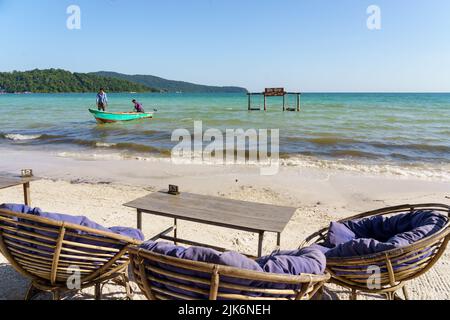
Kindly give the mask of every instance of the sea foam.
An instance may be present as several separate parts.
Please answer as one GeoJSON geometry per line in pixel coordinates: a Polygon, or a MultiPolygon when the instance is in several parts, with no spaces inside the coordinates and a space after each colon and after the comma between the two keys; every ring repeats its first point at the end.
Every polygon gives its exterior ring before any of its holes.
{"type": "Polygon", "coordinates": [[[103,148],[108,148],[113,147],[117,145],[116,143],[110,143],[100,142],[96,142],[96,147],[103,148]]]}
{"type": "Polygon", "coordinates": [[[8,140],[17,141],[21,141],[34,140],[38,139],[43,135],[32,135],[14,134],[7,134],[3,136],[8,140]]]}

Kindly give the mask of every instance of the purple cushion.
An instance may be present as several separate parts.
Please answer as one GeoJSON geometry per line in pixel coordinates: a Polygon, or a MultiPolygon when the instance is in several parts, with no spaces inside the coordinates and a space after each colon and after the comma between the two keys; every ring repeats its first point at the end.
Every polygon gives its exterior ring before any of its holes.
{"type": "MultiPolygon", "coordinates": [[[[232,252],[223,253],[207,248],[194,247],[186,248],[168,243],[164,242],[157,242],[150,241],[142,243],[140,248],[163,255],[194,261],[224,265],[249,270],[262,272],[261,267],[255,262],[238,253],[232,252]]],[[[210,275],[204,273],[175,267],[160,263],[151,263],[148,261],[145,263],[164,270],[180,274],[202,278],[206,280],[210,280],[210,275]]],[[[207,299],[208,297],[204,295],[175,287],[164,285],[153,281],[153,285],[162,289],[167,289],[178,294],[190,297],[196,299],[207,299]]],[[[207,291],[209,290],[207,285],[181,280],[158,274],[154,276],[162,280],[169,280],[184,285],[207,291]]],[[[252,281],[243,279],[230,279],[222,278],[222,281],[227,281],[233,284],[253,286],[252,281]]],[[[227,290],[226,293],[237,293],[232,290],[227,290]]]]}
{"type": "Polygon", "coordinates": [[[304,273],[320,275],[324,273],[326,264],[325,256],[319,250],[312,248],[307,248],[291,251],[280,251],[268,256],[253,260],[237,252],[226,252],[222,253],[212,249],[200,247],[193,247],[185,248],[180,246],[176,246],[169,243],[148,241],[141,244],[140,248],[160,254],[188,260],[216,264],[248,270],[262,272],[282,274],[299,275],[304,273]]]}
{"type": "Polygon", "coordinates": [[[321,252],[326,256],[327,252],[331,250],[331,248],[327,246],[326,246],[323,244],[313,244],[309,247],[315,249],[321,252]]]}
{"type": "Polygon", "coordinates": [[[337,222],[332,222],[329,229],[328,236],[328,243],[330,247],[334,247],[338,245],[352,240],[356,238],[356,236],[354,232],[344,224],[337,222]]]}
{"type": "Polygon", "coordinates": [[[75,216],[63,214],[43,212],[40,208],[31,208],[25,205],[17,204],[1,204],[0,209],[6,210],[19,213],[29,214],[40,217],[49,219],[55,221],[60,221],[82,226],[98,230],[117,234],[125,236],[132,238],[136,240],[143,241],[145,238],[142,232],[139,230],[131,228],[119,227],[106,228],[90,220],[84,216],[75,216]]]}
{"type": "Polygon", "coordinates": [[[377,240],[373,239],[354,239],[345,243],[339,245],[325,253],[327,258],[342,257],[351,257],[362,256],[391,250],[396,248],[395,244],[381,242],[377,240]]]}
{"type": "Polygon", "coordinates": [[[138,229],[134,228],[126,227],[110,227],[109,230],[111,232],[134,239],[134,240],[143,241],[145,240],[145,237],[142,231],[138,229]]]}
{"type": "Polygon", "coordinates": [[[263,257],[256,260],[257,262],[265,272],[271,273],[296,275],[305,274],[311,274],[320,275],[324,274],[326,265],[326,258],[322,252],[313,247],[309,247],[298,250],[277,252],[269,256],[263,257]]]}
{"type": "Polygon", "coordinates": [[[348,257],[359,256],[377,253],[403,247],[412,244],[428,237],[438,232],[446,225],[448,218],[443,215],[433,211],[427,210],[419,210],[411,213],[400,214],[389,217],[379,216],[346,222],[342,224],[338,223],[332,223],[329,230],[334,233],[329,239],[329,243],[323,244],[330,249],[325,253],[328,258],[335,257],[348,257]],[[354,235],[353,239],[350,237],[352,232],[354,235]]]}
{"type": "MultiPolygon", "coordinates": [[[[208,248],[196,247],[185,248],[164,242],[157,242],[149,241],[142,244],[140,248],[156,253],[177,258],[227,266],[247,270],[259,272],[267,272],[281,274],[299,275],[303,273],[314,274],[323,274],[326,266],[326,258],[320,251],[309,248],[293,251],[278,252],[266,257],[255,260],[253,260],[237,252],[228,252],[222,253],[208,248]]],[[[298,289],[296,285],[287,286],[284,284],[271,283],[241,279],[224,277],[220,279],[224,282],[258,288],[287,289],[298,289]]],[[[210,276],[204,273],[192,271],[180,268],[176,268],[162,263],[156,263],[155,266],[165,270],[206,279],[210,279],[210,276]]],[[[153,285],[165,288],[183,295],[200,299],[204,299],[208,297],[199,294],[169,286],[165,286],[154,281],[153,285]]],[[[208,290],[208,286],[202,285],[158,275],[157,277],[163,280],[169,280],[190,286],[194,286],[204,290],[208,290]]],[[[220,292],[229,293],[244,293],[233,290],[223,290],[220,292]]],[[[244,294],[255,296],[261,296],[261,294],[247,292],[244,294]]]]}
{"type": "Polygon", "coordinates": [[[243,269],[262,272],[262,268],[254,261],[236,252],[229,252],[221,253],[212,249],[200,247],[191,247],[187,248],[170,244],[166,242],[158,242],[148,241],[141,244],[140,248],[156,253],[173,257],[194,261],[216,264],[228,266],[243,269]]]}

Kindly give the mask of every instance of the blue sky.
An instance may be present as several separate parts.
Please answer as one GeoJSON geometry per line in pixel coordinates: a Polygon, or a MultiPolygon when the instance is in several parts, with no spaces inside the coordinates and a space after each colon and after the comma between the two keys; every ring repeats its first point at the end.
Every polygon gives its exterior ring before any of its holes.
{"type": "Polygon", "coordinates": [[[135,74],[152,74],[171,79],[218,85],[240,85],[258,91],[269,86],[283,86],[288,89],[306,92],[330,91],[450,91],[450,1],[444,0],[231,0],[0,0],[0,26],[2,42],[0,50],[0,71],[23,70],[54,67],[81,72],[104,70],[135,74]],[[374,4],[381,8],[382,29],[375,31],[366,28],[367,7],[374,4]],[[73,3],[81,7],[81,30],[66,29],[67,7],[73,3]]]}

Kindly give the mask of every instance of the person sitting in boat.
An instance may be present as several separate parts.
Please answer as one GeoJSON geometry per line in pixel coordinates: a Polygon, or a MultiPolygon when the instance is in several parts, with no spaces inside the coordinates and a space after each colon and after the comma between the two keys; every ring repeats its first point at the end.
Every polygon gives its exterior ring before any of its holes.
{"type": "Polygon", "coordinates": [[[106,111],[107,105],[108,105],[108,101],[107,96],[103,88],[102,87],[97,95],[96,100],[97,106],[99,111],[106,111]]]}
{"type": "Polygon", "coordinates": [[[141,103],[137,102],[134,98],[132,101],[134,104],[134,108],[137,113],[145,113],[145,111],[141,103]]]}

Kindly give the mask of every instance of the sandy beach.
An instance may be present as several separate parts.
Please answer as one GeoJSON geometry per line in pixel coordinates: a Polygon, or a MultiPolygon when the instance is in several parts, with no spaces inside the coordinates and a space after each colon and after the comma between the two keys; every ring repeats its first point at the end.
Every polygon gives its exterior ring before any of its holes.
{"type": "MultiPolygon", "coordinates": [[[[105,226],[136,226],[136,216],[134,211],[123,206],[128,201],[165,188],[170,184],[180,185],[181,191],[263,203],[292,206],[298,209],[282,236],[282,249],[295,249],[309,235],[333,221],[365,211],[393,205],[417,203],[450,203],[450,184],[445,181],[437,181],[382,174],[375,175],[335,170],[283,166],[277,176],[260,176],[258,168],[238,166],[220,166],[174,165],[167,161],[107,160],[85,161],[50,156],[43,153],[26,153],[3,152],[0,171],[17,172],[22,167],[32,167],[43,180],[32,183],[32,204],[47,211],[84,215],[105,226]]],[[[225,247],[245,253],[253,252],[257,244],[257,235],[197,224],[181,222],[179,232],[181,237],[225,247]]],[[[450,299],[450,255],[449,250],[433,269],[410,285],[411,299],[450,299]]],[[[4,257],[0,257],[0,277],[4,283],[0,289],[0,299],[21,299],[27,287],[27,281],[15,272],[7,263],[4,257]]],[[[147,239],[167,228],[171,222],[167,219],[144,215],[143,229],[147,239]]],[[[0,203],[19,203],[23,201],[21,188],[12,188],[0,191],[0,203]]],[[[340,288],[328,285],[326,299],[346,299],[348,293],[340,288]]],[[[104,290],[108,298],[117,299],[123,298],[122,289],[108,284],[104,290]]],[[[264,244],[264,253],[269,254],[275,245],[275,236],[269,234],[264,244]]],[[[92,298],[92,290],[88,289],[70,298],[92,298]]],[[[142,295],[136,294],[135,299],[143,299],[142,295]]],[[[370,299],[377,297],[361,296],[370,299]]]]}

